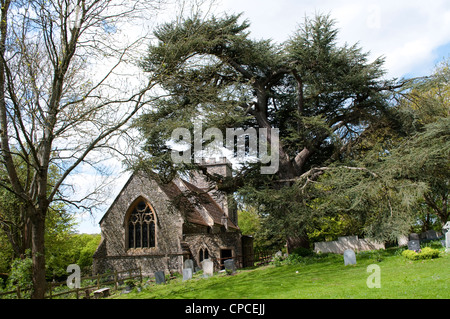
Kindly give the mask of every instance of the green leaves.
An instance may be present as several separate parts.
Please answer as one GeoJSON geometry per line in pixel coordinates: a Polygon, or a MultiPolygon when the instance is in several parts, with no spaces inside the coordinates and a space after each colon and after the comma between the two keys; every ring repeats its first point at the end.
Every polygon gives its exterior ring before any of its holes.
{"type": "MultiPolygon", "coordinates": [[[[395,205],[403,202],[396,194],[410,189],[406,182],[399,182],[380,168],[383,161],[392,155],[384,143],[396,144],[397,134],[389,116],[393,114],[387,94],[393,87],[393,82],[384,80],[383,57],[370,62],[367,54],[357,45],[339,45],[335,21],[327,15],[317,15],[312,18],[307,18],[290,40],[277,45],[268,40],[253,40],[248,33],[249,21],[241,21],[241,14],[203,20],[196,16],[174,23],[161,25],[155,34],[159,42],[150,46],[143,64],[144,69],[160,77],[163,90],[169,93],[168,97],[159,101],[152,112],[144,115],[135,123],[146,139],[145,149],[153,166],[170,177],[184,167],[175,167],[170,161],[167,143],[174,128],[183,127],[192,132],[193,122],[201,119],[204,129],[214,127],[224,132],[226,128],[275,127],[280,129],[280,175],[262,176],[258,173],[259,165],[245,165],[236,174],[236,187],[246,202],[256,206],[274,234],[297,235],[305,232],[314,233],[321,221],[333,219],[348,221],[340,229],[363,225],[368,229],[385,217],[386,225],[393,225],[391,215],[397,220],[407,220],[405,211],[400,212],[395,205]],[[333,170],[317,172],[306,176],[301,175],[316,167],[328,167],[333,170]],[[367,170],[352,170],[347,168],[360,165],[367,170]],[[337,168],[340,164],[348,167],[341,170],[337,168]],[[321,184],[316,179],[322,174],[321,184]]],[[[404,206],[412,205],[409,199],[403,201],[404,206]]],[[[416,188],[424,192],[425,187],[416,188]]]]}

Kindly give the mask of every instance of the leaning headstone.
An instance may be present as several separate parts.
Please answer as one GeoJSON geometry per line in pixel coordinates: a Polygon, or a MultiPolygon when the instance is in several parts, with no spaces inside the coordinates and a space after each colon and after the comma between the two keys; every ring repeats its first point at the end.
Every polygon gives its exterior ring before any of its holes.
{"type": "Polygon", "coordinates": [[[210,259],[206,259],[202,261],[203,274],[208,277],[211,276],[213,276],[214,270],[214,263],[210,259]]]}
{"type": "Polygon", "coordinates": [[[194,263],[192,259],[188,259],[186,260],[185,260],[184,264],[184,268],[191,268],[193,271],[194,267],[194,263]]]}
{"type": "Polygon", "coordinates": [[[156,284],[164,284],[165,282],[165,275],[164,271],[157,271],[156,273],[155,271],[155,276],[156,284]]]}
{"type": "Polygon", "coordinates": [[[224,261],[224,264],[225,270],[230,272],[233,273],[235,272],[235,264],[233,259],[228,259],[224,261]]]}
{"type": "Polygon", "coordinates": [[[411,250],[416,251],[420,250],[420,241],[418,240],[412,240],[408,241],[408,249],[411,250]]]}
{"type": "Polygon", "coordinates": [[[344,251],[344,264],[347,265],[351,265],[356,264],[356,256],[354,251],[350,249],[344,251]]]}
{"type": "Polygon", "coordinates": [[[183,277],[183,281],[185,281],[191,279],[192,279],[192,268],[184,268],[182,271],[183,277]]]}

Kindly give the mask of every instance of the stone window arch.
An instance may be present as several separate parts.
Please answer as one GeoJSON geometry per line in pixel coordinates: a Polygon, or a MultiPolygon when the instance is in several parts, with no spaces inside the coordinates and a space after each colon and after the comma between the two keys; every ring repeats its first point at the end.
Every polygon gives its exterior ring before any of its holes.
{"type": "Polygon", "coordinates": [[[204,259],[208,259],[209,257],[209,252],[207,248],[205,247],[206,248],[201,248],[199,252],[199,262],[201,263],[204,259]]]}
{"type": "Polygon", "coordinates": [[[131,206],[127,214],[126,223],[126,245],[127,249],[148,248],[156,247],[156,214],[149,202],[142,198],[138,198],[131,206]]]}

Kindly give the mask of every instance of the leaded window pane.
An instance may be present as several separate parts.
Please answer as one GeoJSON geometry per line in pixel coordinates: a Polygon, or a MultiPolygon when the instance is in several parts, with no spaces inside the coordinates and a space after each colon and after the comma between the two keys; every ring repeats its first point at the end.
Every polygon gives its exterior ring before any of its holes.
{"type": "Polygon", "coordinates": [[[130,215],[128,222],[128,248],[144,248],[155,247],[155,217],[152,210],[148,204],[144,201],[140,201],[135,207],[130,215]]]}
{"type": "Polygon", "coordinates": [[[149,247],[155,247],[155,239],[156,235],[155,228],[155,224],[153,220],[149,225],[149,247]]]}

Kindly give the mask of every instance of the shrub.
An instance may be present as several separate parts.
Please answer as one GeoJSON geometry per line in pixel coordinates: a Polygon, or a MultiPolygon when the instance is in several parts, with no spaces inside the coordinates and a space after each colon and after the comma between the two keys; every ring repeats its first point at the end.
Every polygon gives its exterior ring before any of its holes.
{"type": "Polygon", "coordinates": [[[412,250],[405,250],[402,252],[402,256],[406,257],[407,259],[414,260],[418,260],[419,258],[419,254],[416,252],[412,250]]]}
{"type": "Polygon", "coordinates": [[[431,248],[432,247],[427,247],[423,248],[420,254],[422,257],[422,259],[430,259],[439,257],[439,250],[431,248]]]}
{"type": "Polygon", "coordinates": [[[304,258],[301,256],[297,254],[294,253],[289,255],[288,256],[285,260],[285,264],[290,265],[297,265],[304,262],[304,258]]]}
{"type": "Polygon", "coordinates": [[[432,247],[424,247],[424,248],[418,251],[418,252],[410,250],[406,250],[402,252],[402,256],[403,256],[411,260],[428,259],[436,258],[439,257],[439,250],[431,248],[432,247]]]}
{"type": "Polygon", "coordinates": [[[18,286],[23,287],[32,286],[32,259],[28,256],[32,255],[28,249],[26,253],[26,258],[22,259],[18,258],[13,261],[11,267],[11,271],[10,275],[8,279],[8,289],[14,288],[18,286]]]}
{"type": "Polygon", "coordinates": [[[302,247],[298,247],[293,250],[292,254],[295,254],[299,256],[304,257],[312,256],[314,255],[314,251],[310,249],[302,247]]]}

